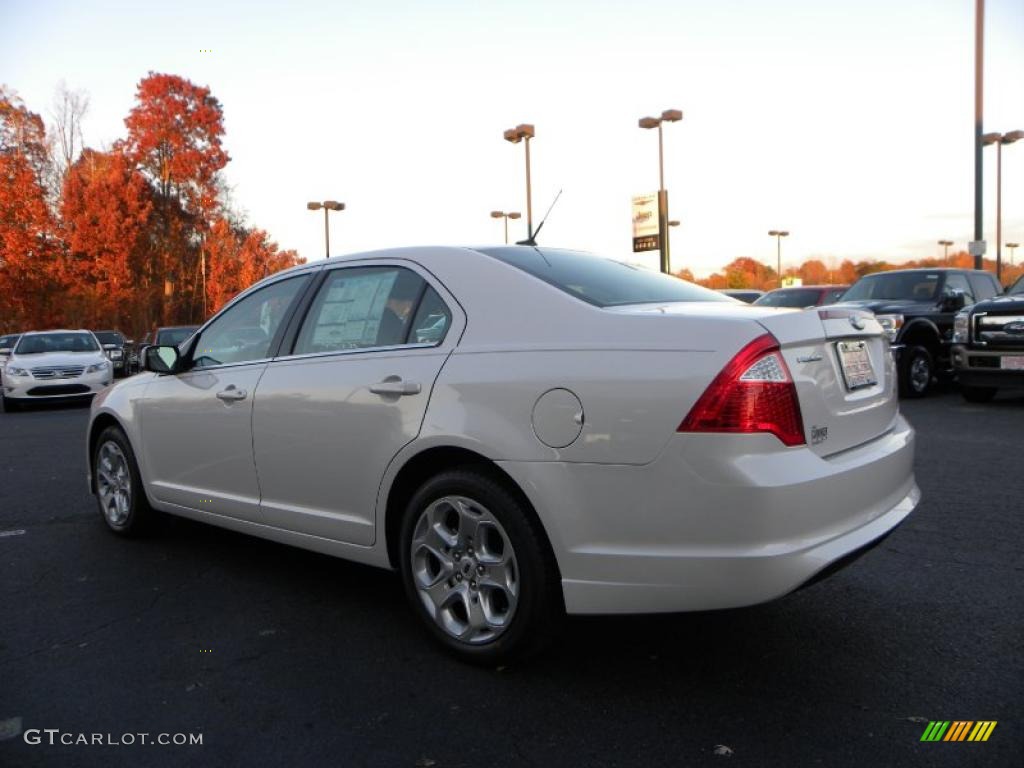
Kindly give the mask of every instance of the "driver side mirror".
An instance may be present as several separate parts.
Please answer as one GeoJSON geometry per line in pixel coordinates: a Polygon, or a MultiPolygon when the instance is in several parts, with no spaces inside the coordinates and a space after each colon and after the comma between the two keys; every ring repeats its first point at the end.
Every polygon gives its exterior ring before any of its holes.
{"type": "Polygon", "coordinates": [[[174,372],[179,360],[179,354],[177,348],[173,346],[148,346],[144,352],[144,369],[153,372],[163,374],[168,374],[174,372]]]}
{"type": "Polygon", "coordinates": [[[953,290],[943,296],[942,303],[942,309],[945,311],[957,311],[963,308],[966,304],[965,296],[963,292],[958,290],[953,290]]]}

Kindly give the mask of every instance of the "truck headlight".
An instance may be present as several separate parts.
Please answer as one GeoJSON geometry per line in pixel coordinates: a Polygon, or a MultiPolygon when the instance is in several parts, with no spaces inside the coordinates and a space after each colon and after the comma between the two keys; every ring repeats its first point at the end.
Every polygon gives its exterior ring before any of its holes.
{"type": "Polygon", "coordinates": [[[963,311],[957,314],[954,319],[954,327],[952,343],[965,344],[968,342],[969,330],[969,312],[963,311]]]}
{"type": "Polygon", "coordinates": [[[884,314],[875,316],[876,318],[891,343],[895,342],[900,330],[904,324],[904,316],[901,314],[884,314]]]}
{"type": "Polygon", "coordinates": [[[86,369],[85,373],[94,373],[108,370],[110,363],[105,360],[104,361],[91,365],[86,369]]]}

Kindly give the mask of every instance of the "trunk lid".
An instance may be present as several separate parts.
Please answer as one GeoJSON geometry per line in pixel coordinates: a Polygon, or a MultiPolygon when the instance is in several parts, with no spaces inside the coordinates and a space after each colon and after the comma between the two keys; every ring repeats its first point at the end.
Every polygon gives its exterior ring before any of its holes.
{"type": "Polygon", "coordinates": [[[872,315],[855,309],[821,307],[797,311],[778,310],[775,314],[759,317],[757,321],[779,341],[783,355],[796,384],[808,447],[823,457],[864,444],[890,430],[898,414],[894,363],[882,328],[872,315]]]}

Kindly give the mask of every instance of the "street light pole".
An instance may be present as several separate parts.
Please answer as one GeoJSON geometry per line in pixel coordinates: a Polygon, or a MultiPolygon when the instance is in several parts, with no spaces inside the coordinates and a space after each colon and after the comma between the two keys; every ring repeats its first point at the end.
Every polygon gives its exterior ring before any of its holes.
{"type": "Polygon", "coordinates": [[[321,202],[307,202],[307,210],[318,210],[322,208],[324,212],[325,240],[325,255],[328,260],[330,255],[329,240],[329,227],[328,214],[330,210],[339,211],[345,210],[345,203],[329,200],[321,202]]]}
{"type": "Polygon", "coordinates": [[[1014,264],[1015,248],[1019,247],[1019,243],[1013,242],[1009,242],[1005,244],[1007,248],[1010,252],[1010,264],[1011,268],[1014,264]]]}
{"type": "Polygon", "coordinates": [[[660,271],[666,274],[670,273],[670,251],[668,233],[669,222],[668,201],[668,195],[664,182],[663,139],[662,123],[666,121],[671,122],[681,121],[683,115],[682,110],[664,110],[659,118],[643,117],[638,121],[639,127],[646,129],[657,127],[658,131],[659,155],[659,188],[658,192],[660,271]]]}
{"type": "Polygon", "coordinates": [[[944,247],[943,262],[944,265],[948,264],[948,250],[949,246],[953,245],[953,241],[945,240],[940,240],[936,243],[944,247]]]}
{"type": "Polygon", "coordinates": [[[777,270],[779,285],[780,289],[782,286],[781,255],[781,238],[790,235],[789,231],[779,230],[771,230],[768,234],[775,237],[777,242],[777,270]]]}
{"type": "Polygon", "coordinates": [[[508,219],[518,220],[522,215],[518,212],[512,212],[506,213],[502,211],[491,211],[490,216],[495,219],[500,218],[504,218],[504,234],[505,244],[508,244],[508,219]]]}
{"type": "Polygon", "coordinates": [[[1016,130],[1003,134],[997,132],[982,135],[982,145],[995,144],[997,151],[997,165],[996,184],[997,188],[996,205],[996,273],[997,279],[1001,279],[1001,246],[1002,242],[1001,223],[1001,153],[1003,144],[1010,144],[1024,137],[1024,131],[1016,130]]]}
{"type": "Polygon", "coordinates": [[[526,177],[528,242],[533,242],[534,230],[532,226],[532,198],[531,175],[530,146],[530,139],[535,136],[535,127],[531,124],[521,124],[515,127],[504,131],[503,137],[511,143],[518,143],[523,140],[525,147],[526,177]]]}
{"type": "MultiPolygon", "coordinates": [[[[983,219],[982,215],[983,197],[982,186],[983,164],[982,148],[983,122],[984,7],[984,0],[975,0],[975,88],[974,155],[975,175],[974,228],[974,242],[980,242],[983,238],[983,219]]],[[[983,269],[983,255],[979,252],[974,257],[974,269],[983,269]]]]}

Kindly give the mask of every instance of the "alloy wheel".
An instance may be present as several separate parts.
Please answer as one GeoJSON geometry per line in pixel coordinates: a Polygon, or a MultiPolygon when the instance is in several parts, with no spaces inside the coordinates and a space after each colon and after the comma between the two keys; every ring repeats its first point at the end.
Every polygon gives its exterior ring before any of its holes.
{"type": "Polygon", "coordinates": [[[106,518],[112,526],[119,527],[125,525],[131,510],[131,476],[127,459],[122,449],[116,442],[108,440],[100,446],[97,456],[97,489],[101,507],[106,518]]]}
{"type": "Polygon", "coordinates": [[[519,573],[514,550],[506,531],[494,515],[479,502],[464,496],[446,495],[432,502],[419,516],[413,531],[409,555],[411,559],[413,583],[424,608],[438,626],[453,639],[475,645],[490,643],[508,629],[515,614],[519,598],[519,573]]]}

